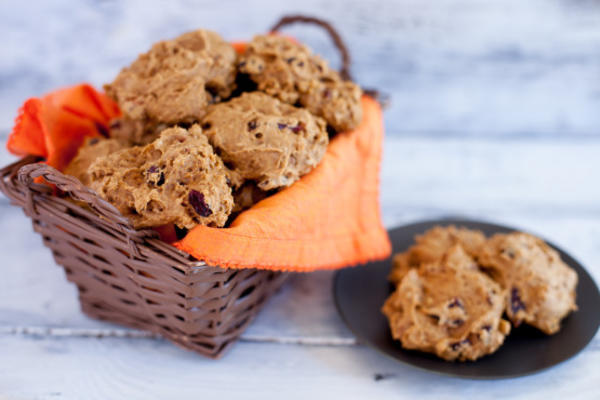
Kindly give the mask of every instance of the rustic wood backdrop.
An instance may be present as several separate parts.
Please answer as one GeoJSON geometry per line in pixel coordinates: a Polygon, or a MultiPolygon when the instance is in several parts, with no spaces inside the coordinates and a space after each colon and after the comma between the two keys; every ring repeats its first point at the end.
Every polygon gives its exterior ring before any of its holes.
{"type": "MultiPolygon", "coordinates": [[[[155,41],[200,27],[213,29],[229,39],[244,39],[268,29],[282,14],[299,12],[324,17],[335,24],[349,43],[356,80],[365,86],[378,88],[392,97],[386,113],[386,138],[382,177],[382,203],[384,222],[389,227],[426,218],[457,215],[496,221],[538,233],[570,251],[600,281],[600,1],[594,0],[376,0],[230,1],[60,1],[0,1],[0,141],[4,143],[22,100],[60,86],[86,81],[99,85],[112,79],[118,70],[155,41]]],[[[496,382],[478,382],[439,377],[390,361],[355,341],[336,314],[331,296],[331,272],[298,276],[274,298],[236,346],[220,362],[209,361],[142,333],[87,319],[78,309],[75,288],[68,284],[24,216],[1,197],[0,212],[0,399],[49,399],[166,398],[228,397],[345,398],[477,398],[508,397],[518,399],[600,398],[600,340],[598,336],[580,356],[533,377],[496,382]]],[[[315,50],[338,62],[326,37],[316,29],[293,28],[288,31],[309,43],[315,50]]],[[[1,165],[15,159],[2,150],[1,165]]]]}

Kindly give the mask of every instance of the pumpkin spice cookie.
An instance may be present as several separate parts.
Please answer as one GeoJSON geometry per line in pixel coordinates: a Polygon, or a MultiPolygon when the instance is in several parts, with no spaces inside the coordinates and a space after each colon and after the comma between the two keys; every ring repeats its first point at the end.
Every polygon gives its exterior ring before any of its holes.
{"type": "Polygon", "coordinates": [[[130,66],[123,69],[112,83],[104,86],[107,94],[117,102],[123,114],[122,118],[114,123],[111,128],[111,136],[136,144],[149,143],[157,137],[161,130],[168,126],[181,123],[190,124],[198,121],[205,114],[207,106],[229,96],[235,87],[236,68],[235,63],[237,55],[233,47],[216,33],[204,29],[186,33],[172,40],[158,42],[146,53],[140,55],[130,66]]]}
{"type": "Polygon", "coordinates": [[[524,322],[535,327],[548,334],[553,334],[559,331],[561,320],[572,311],[577,309],[575,291],[578,279],[576,272],[563,262],[557,252],[540,239],[525,233],[495,234],[480,251],[478,259],[481,266],[506,290],[507,300],[506,313],[516,327],[524,322]]]}
{"type": "Polygon", "coordinates": [[[79,149],[77,154],[65,169],[64,173],[78,178],[82,184],[89,186],[91,179],[89,172],[90,165],[99,157],[111,154],[126,147],[123,143],[115,139],[106,139],[95,137],[91,138],[87,138],[84,143],[79,149]]]}
{"type": "Polygon", "coordinates": [[[91,188],[97,191],[99,195],[115,206],[122,214],[130,219],[135,228],[154,227],[173,223],[180,228],[192,228],[198,224],[220,227],[224,226],[233,207],[233,200],[226,169],[221,159],[216,156],[199,126],[194,124],[189,130],[178,127],[169,128],[163,131],[157,140],[143,147],[139,146],[128,148],[95,160],[90,167],[91,188]]]}
{"type": "Polygon", "coordinates": [[[504,294],[500,286],[478,269],[474,261],[463,249],[460,245],[454,245],[445,251],[440,259],[409,270],[401,280],[395,291],[386,301],[382,309],[389,321],[393,338],[400,341],[404,348],[433,353],[446,360],[474,360],[497,350],[510,330],[510,323],[501,318],[504,310],[504,294]]]}
{"type": "Polygon", "coordinates": [[[270,193],[259,189],[255,183],[251,181],[247,181],[247,182],[233,192],[234,204],[233,213],[238,213],[250,208],[255,204],[269,196],[270,193]]]}
{"type": "Polygon", "coordinates": [[[446,227],[437,226],[429,230],[421,235],[417,235],[415,239],[416,243],[405,252],[396,254],[393,259],[393,266],[390,274],[388,278],[392,283],[398,283],[411,268],[415,268],[423,263],[434,262],[440,259],[450,247],[455,245],[460,244],[469,256],[475,257],[485,242],[486,238],[484,234],[480,231],[467,229],[463,227],[456,227],[451,225],[446,227]]]}
{"type": "Polygon", "coordinates": [[[314,86],[305,93],[300,96],[300,103],[314,114],[323,117],[332,128],[337,132],[349,131],[355,129],[362,119],[362,110],[360,100],[362,93],[361,89],[357,85],[350,81],[344,81],[340,79],[337,72],[331,70],[327,73],[319,78],[320,84],[314,86]]]}
{"type": "Polygon", "coordinates": [[[289,105],[261,92],[243,93],[240,97],[209,107],[208,113],[202,120],[202,129],[217,153],[234,173],[239,175],[242,179],[255,181],[259,189],[265,191],[290,185],[314,168],[324,156],[328,143],[325,121],[303,109],[289,105]]]}
{"type": "Polygon", "coordinates": [[[309,48],[285,37],[274,35],[258,35],[248,45],[238,64],[240,72],[247,74],[257,85],[258,89],[287,103],[301,105],[316,115],[323,117],[336,131],[347,131],[356,128],[362,119],[361,96],[363,91],[353,82],[343,80],[337,71],[330,69],[326,61],[311,52],[309,48]]]}

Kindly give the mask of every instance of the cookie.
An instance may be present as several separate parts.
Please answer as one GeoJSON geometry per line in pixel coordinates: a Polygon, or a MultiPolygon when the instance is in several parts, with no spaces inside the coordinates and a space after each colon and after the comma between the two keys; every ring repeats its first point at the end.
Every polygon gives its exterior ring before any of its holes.
{"type": "Polygon", "coordinates": [[[129,117],[121,117],[111,121],[109,129],[109,133],[110,137],[127,144],[129,147],[135,145],[144,145],[149,143],[156,139],[162,131],[170,126],[169,124],[156,122],[151,122],[147,119],[133,119],[129,117]]]}
{"type": "Polygon", "coordinates": [[[350,81],[342,81],[336,71],[330,71],[327,74],[320,77],[319,84],[313,86],[306,92],[301,95],[299,102],[301,104],[314,114],[323,117],[332,128],[337,132],[351,131],[358,126],[362,118],[362,109],[360,100],[362,95],[362,91],[357,85],[350,81]]]}
{"type": "Polygon", "coordinates": [[[254,182],[248,181],[233,192],[234,204],[233,213],[238,213],[250,208],[255,204],[264,199],[269,195],[269,193],[259,189],[254,182]]]}
{"type": "Polygon", "coordinates": [[[245,180],[253,180],[261,190],[265,191],[290,185],[314,168],[324,156],[328,143],[325,120],[314,116],[306,110],[289,105],[261,92],[250,92],[225,102],[213,105],[209,109],[206,116],[202,120],[202,128],[217,153],[231,170],[245,180]]]}
{"type": "Polygon", "coordinates": [[[115,139],[106,139],[94,137],[95,138],[87,138],[84,143],[79,149],[77,154],[69,164],[64,171],[64,173],[78,178],[82,184],[89,186],[90,182],[89,168],[93,161],[102,156],[106,156],[124,148],[125,146],[123,143],[115,139]]]}
{"type": "Polygon", "coordinates": [[[485,242],[486,238],[482,232],[477,230],[470,230],[463,227],[456,227],[451,225],[446,227],[437,226],[420,235],[415,238],[416,244],[409,248],[406,252],[395,255],[393,259],[393,266],[390,274],[388,278],[392,283],[398,283],[411,268],[415,268],[424,263],[438,261],[452,245],[460,244],[467,253],[473,257],[475,257],[485,242]]]}
{"type": "Polygon", "coordinates": [[[129,218],[135,228],[154,227],[172,223],[181,228],[191,229],[198,224],[219,227],[224,226],[233,207],[231,188],[228,184],[227,172],[221,159],[216,156],[199,126],[194,124],[189,130],[178,127],[169,128],[163,131],[157,140],[143,147],[139,146],[128,148],[95,160],[90,167],[91,188],[97,191],[99,195],[111,203],[125,216],[129,218]]]}
{"type": "Polygon", "coordinates": [[[162,129],[175,124],[191,124],[203,117],[207,106],[229,96],[235,87],[236,67],[236,53],[233,47],[216,33],[205,30],[197,30],[182,35],[172,40],[158,42],[147,52],[141,55],[129,66],[123,69],[112,83],[105,85],[106,93],[117,102],[123,114],[122,118],[113,125],[110,136],[136,144],[148,143],[156,138],[162,129]]]}
{"type": "Polygon", "coordinates": [[[351,130],[357,127],[362,118],[362,111],[360,99],[362,95],[361,89],[352,82],[342,80],[337,71],[330,69],[326,61],[311,52],[309,48],[285,37],[274,35],[258,35],[247,46],[239,61],[239,71],[246,74],[256,83],[259,90],[290,104],[298,104],[306,108],[314,114],[323,117],[332,128],[339,132],[351,130]]]}
{"type": "Polygon", "coordinates": [[[500,286],[477,268],[475,262],[458,243],[446,250],[441,258],[409,270],[402,278],[393,294],[387,299],[382,309],[389,322],[393,338],[400,341],[403,348],[433,353],[446,360],[474,360],[497,350],[510,330],[510,323],[501,318],[504,310],[504,293],[500,286]]]}
{"type": "Polygon", "coordinates": [[[560,330],[560,321],[572,311],[577,309],[575,291],[578,279],[576,272],[563,262],[557,252],[540,239],[528,234],[516,232],[508,234],[498,234],[489,239],[479,253],[478,262],[506,291],[507,297],[506,314],[516,327],[524,322],[535,327],[548,334],[554,334],[560,330]]]}

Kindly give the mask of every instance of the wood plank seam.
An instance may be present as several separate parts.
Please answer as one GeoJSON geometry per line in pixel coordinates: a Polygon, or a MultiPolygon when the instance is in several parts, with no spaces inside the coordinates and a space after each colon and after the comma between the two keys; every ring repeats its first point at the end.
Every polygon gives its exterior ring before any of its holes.
{"type": "MultiPolygon", "coordinates": [[[[159,335],[147,332],[136,330],[112,328],[114,329],[97,329],[62,327],[22,326],[2,326],[0,329],[0,336],[30,336],[52,338],[59,338],[63,337],[72,338],[89,338],[93,339],[110,338],[137,339],[162,339],[159,335]]],[[[352,337],[318,336],[273,336],[265,335],[247,334],[241,336],[240,342],[253,343],[273,343],[289,345],[312,346],[348,347],[362,345],[360,341],[352,337]]],[[[590,342],[586,350],[589,351],[600,351],[600,334],[590,342]]]]}
{"type": "MultiPolygon", "coordinates": [[[[89,338],[93,339],[110,338],[137,339],[162,339],[159,335],[144,331],[124,329],[100,329],[57,327],[25,326],[4,326],[0,328],[0,335],[15,336],[26,336],[52,338],[89,338]]],[[[273,343],[290,345],[313,346],[354,346],[360,344],[355,338],[349,337],[317,336],[278,336],[258,335],[255,334],[251,335],[242,335],[239,341],[250,343],[273,343]]]]}

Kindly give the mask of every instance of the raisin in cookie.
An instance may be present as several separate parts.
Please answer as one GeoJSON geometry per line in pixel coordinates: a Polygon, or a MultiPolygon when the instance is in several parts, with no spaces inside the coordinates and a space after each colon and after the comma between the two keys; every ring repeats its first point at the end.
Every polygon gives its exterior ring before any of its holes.
{"type": "Polygon", "coordinates": [[[240,71],[249,75],[252,80],[256,83],[259,90],[276,97],[289,104],[299,104],[306,108],[314,114],[322,117],[337,131],[345,131],[353,129],[358,125],[362,117],[361,99],[362,92],[360,88],[352,82],[342,80],[337,71],[330,69],[326,61],[314,54],[305,46],[282,36],[272,35],[258,35],[248,44],[244,53],[240,58],[239,67],[240,71]]]}
{"type": "Polygon", "coordinates": [[[577,309],[575,291],[578,279],[576,272],[563,262],[557,252],[540,239],[525,233],[495,234],[486,244],[480,252],[478,259],[481,266],[507,291],[507,302],[506,313],[516,327],[523,322],[533,326],[548,334],[556,333],[560,328],[560,321],[572,311],[577,309]]]}
{"type": "Polygon", "coordinates": [[[292,106],[260,92],[243,93],[240,97],[209,107],[208,113],[202,120],[203,131],[216,151],[232,171],[246,180],[254,180],[262,191],[291,185],[318,164],[324,156],[328,143],[325,121],[303,109],[292,106]]]}
{"type": "Polygon", "coordinates": [[[510,330],[510,323],[501,318],[504,310],[504,293],[499,285],[478,269],[474,261],[458,244],[449,248],[440,259],[409,270],[399,283],[395,291],[386,301],[382,309],[389,321],[393,338],[400,341],[404,348],[433,353],[446,360],[474,360],[497,350],[510,330]]]}
{"type": "Polygon", "coordinates": [[[91,179],[89,172],[90,165],[99,157],[106,156],[124,148],[125,146],[123,143],[115,139],[104,139],[93,137],[95,138],[87,138],[84,143],[79,149],[77,154],[65,169],[64,173],[78,178],[82,184],[89,186],[91,179]]]}
{"type": "Polygon", "coordinates": [[[198,224],[220,227],[224,225],[233,207],[233,200],[226,170],[220,158],[214,154],[213,150],[198,125],[194,125],[188,130],[178,127],[169,128],[163,131],[157,140],[143,147],[139,146],[128,148],[107,156],[96,159],[90,166],[91,188],[97,191],[99,195],[114,205],[122,214],[130,219],[135,228],[153,227],[172,223],[181,228],[192,228],[198,224]]]}
{"type": "Polygon", "coordinates": [[[158,42],[146,53],[140,55],[130,66],[123,69],[112,83],[105,86],[106,93],[117,102],[124,115],[111,129],[111,136],[127,140],[135,144],[148,143],[157,137],[161,130],[170,125],[181,123],[189,124],[197,121],[203,116],[208,105],[230,95],[235,85],[236,69],[235,64],[237,55],[233,47],[214,32],[203,30],[197,30],[182,35],[172,40],[158,42]]]}
{"type": "Polygon", "coordinates": [[[463,227],[456,227],[451,225],[446,227],[437,226],[420,235],[415,238],[416,244],[409,248],[406,252],[397,254],[393,257],[393,266],[388,279],[394,283],[398,283],[411,268],[415,268],[424,263],[438,261],[452,245],[460,244],[463,248],[470,256],[475,257],[484,244],[486,239],[484,234],[480,231],[467,229],[463,227]]]}

